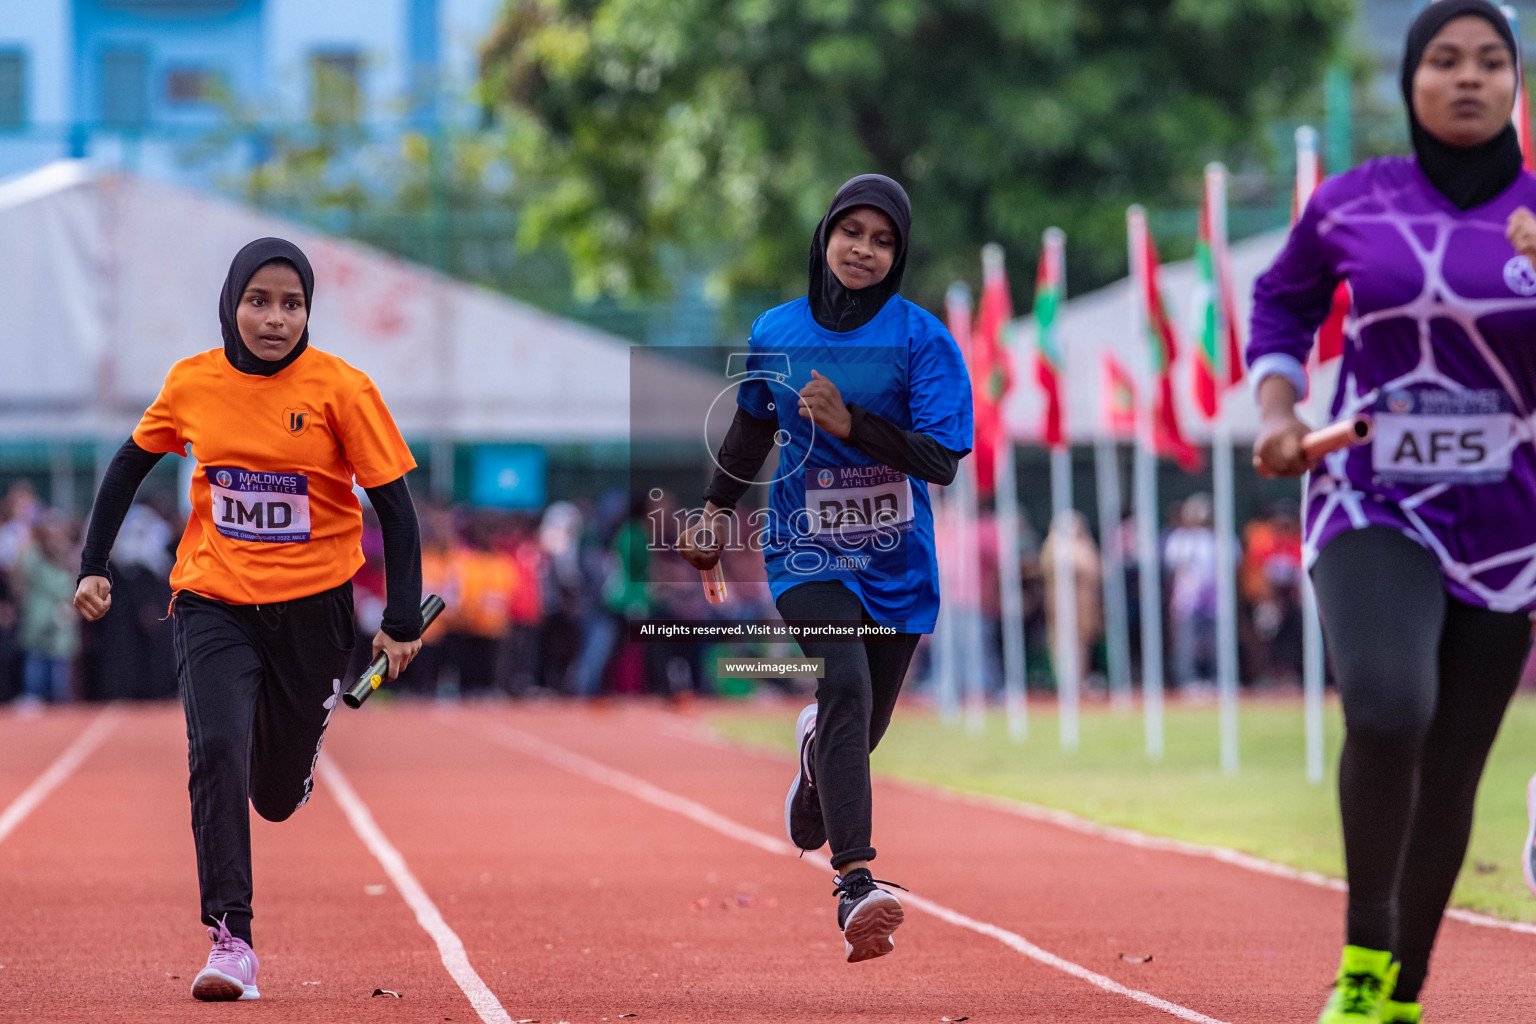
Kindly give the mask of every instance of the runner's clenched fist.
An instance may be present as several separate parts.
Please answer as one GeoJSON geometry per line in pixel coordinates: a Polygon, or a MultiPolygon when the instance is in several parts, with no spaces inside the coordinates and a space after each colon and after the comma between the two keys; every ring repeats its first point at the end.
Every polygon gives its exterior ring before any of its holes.
{"type": "Polygon", "coordinates": [[[813,369],[813,379],[801,389],[799,415],[803,418],[811,419],[817,427],[840,439],[847,439],[851,430],[851,414],[842,399],[839,390],[833,382],[813,369]]]}
{"type": "Polygon", "coordinates": [[[1536,264],[1536,217],[1529,208],[1521,206],[1511,214],[1506,224],[1506,236],[1517,252],[1536,264]]]}

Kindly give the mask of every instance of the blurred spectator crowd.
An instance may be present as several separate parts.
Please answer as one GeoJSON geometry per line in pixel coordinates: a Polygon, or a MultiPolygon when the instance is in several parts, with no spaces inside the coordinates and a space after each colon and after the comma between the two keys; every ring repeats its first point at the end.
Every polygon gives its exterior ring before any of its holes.
{"type": "MultiPolygon", "coordinates": [[[[652,557],[644,503],[612,491],[594,501],[556,502],[536,513],[421,505],[424,593],[441,593],[448,607],[427,635],[422,654],[393,687],[396,692],[447,697],[493,692],[515,695],[690,694],[716,691],[715,656],[770,652],[766,645],[705,645],[690,641],[633,643],[625,624],[632,619],[764,619],[774,615],[765,583],[733,583],[729,603],[710,606],[703,597],[697,573],[675,556],[652,557]]],[[[111,555],[113,610],[98,623],[84,623],[72,607],[84,524],[46,508],[32,485],[22,480],[0,498],[0,702],[15,701],[24,707],[69,701],[173,698],[177,692],[168,609],[172,595],[167,580],[184,521],[171,494],[153,494],[132,507],[111,555]]],[[[370,509],[365,508],[364,565],[353,579],[357,637],[352,674],[365,667],[386,600],[382,539],[370,509]]],[[[729,566],[734,579],[762,578],[761,559],[738,551],[729,566]]],[[[743,680],[723,680],[718,688],[751,689],[743,680]]],[[[650,507],[675,512],[676,505],[666,498],[650,507]]]]}
{"type": "MultiPolygon", "coordinates": [[[[1067,545],[1075,586],[1078,658],[1089,693],[1107,690],[1108,660],[1104,590],[1106,564],[1119,563],[1127,605],[1129,653],[1133,678],[1141,678],[1140,568],[1135,519],[1128,517],[1108,531],[1101,548],[1081,512],[1059,517],[1042,540],[1025,517],[1020,526],[1028,682],[1033,689],[1053,686],[1052,661],[1059,656],[1055,626],[1055,581],[1058,546],[1067,545]]],[[[1302,670],[1302,536],[1296,501],[1283,501],[1261,511],[1234,539],[1240,681],[1246,686],[1259,689],[1299,686],[1302,670]]],[[[1169,506],[1159,544],[1164,631],[1164,679],[1190,697],[1214,692],[1216,675],[1217,601],[1217,549],[1210,496],[1199,493],[1169,506]]],[[[978,523],[982,570],[981,607],[987,644],[988,690],[1002,689],[1000,604],[996,571],[996,523],[985,508],[978,523]]]]}
{"type": "MultiPolygon", "coordinates": [[[[626,624],[636,620],[775,619],[759,557],[745,550],[727,555],[728,603],[708,605],[694,569],[649,544],[656,523],[675,514],[677,503],[610,492],[593,501],[556,502],[535,513],[422,505],[424,591],[442,594],[449,608],[430,632],[421,656],[395,686],[396,692],[447,697],[494,692],[518,696],[746,692],[749,683],[714,678],[714,659],[721,655],[798,653],[782,644],[714,645],[688,640],[634,643],[626,624]]],[[[28,706],[73,700],[170,698],[176,696],[167,580],[182,522],[170,495],[157,493],[132,507],[113,551],[113,610],[99,623],[83,623],[72,609],[82,525],[47,508],[25,480],[0,498],[0,699],[28,706]]],[[[1302,670],[1301,536],[1295,503],[1281,503],[1246,524],[1236,542],[1240,677],[1254,687],[1295,686],[1302,670]]],[[[1195,695],[1214,686],[1216,647],[1216,542],[1210,498],[1198,494],[1169,508],[1159,567],[1168,629],[1166,679],[1195,695]]],[[[1075,513],[1060,520],[1043,539],[1024,521],[1021,565],[1031,686],[1052,686],[1055,549],[1068,544],[1076,585],[1079,656],[1089,691],[1105,687],[1104,559],[1084,517],[1075,513]]],[[[364,566],[354,579],[357,636],[353,672],[364,668],[386,599],[381,538],[371,512],[365,509],[364,566]]],[[[989,689],[1002,689],[995,520],[984,511],[979,530],[989,689]]],[[[1139,678],[1139,595],[1134,524],[1126,519],[1106,539],[1119,552],[1128,604],[1133,673],[1139,678]]],[[[920,686],[933,668],[925,642],[912,683],[920,686]]]]}

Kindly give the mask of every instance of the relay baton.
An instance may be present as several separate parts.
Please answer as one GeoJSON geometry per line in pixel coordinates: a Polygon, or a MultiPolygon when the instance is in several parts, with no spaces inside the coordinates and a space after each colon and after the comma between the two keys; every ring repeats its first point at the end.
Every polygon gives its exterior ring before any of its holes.
{"type": "MultiPolygon", "coordinates": [[[[728,594],[721,564],[718,560],[712,568],[700,571],[703,586],[706,599],[710,604],[722,604],[728,594]]],[[[704,528],[695,535],[693,542],[702,549],[714,549],[719,545],[719,539],[712,529],[704,528]]]]}
{"type": "MultiPolygon", "coordinates": [[[[358,679],[342,696],[344,703],[351,708],[359,708],[377,688],[381,686],[388,673],[388,655],[381,651],[358,679]]],[[[445,603],[437,594],[430,594],[421,603],[422,631],[423,635],[445,607],[445,603]]]]}
{"type": "Polygon", "coordinates": [[[1330,453],[1369,442],[1373,436],[1373,424],[1370,416],[1359,415],[1306,434],[1301,441],[1302,452],[1309,462],[1314,462],[1330,453]]]}

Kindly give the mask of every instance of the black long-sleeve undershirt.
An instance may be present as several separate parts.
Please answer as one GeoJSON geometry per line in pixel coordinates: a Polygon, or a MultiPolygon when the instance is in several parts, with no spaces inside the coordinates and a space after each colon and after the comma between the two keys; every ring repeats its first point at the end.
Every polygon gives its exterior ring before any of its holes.
{"type": "Polygon", "coordinates": [[[111,550],[139,486],[165,454],[149,452],[139,447],[130,437],[120,447],[109,464],[96,495],[82,552],[79,579],[89,576],[100,576],[111,580],[108,563],[111,550]]]}
{"type": "Polygon", "coordinates": [[[386,586],[386,604],[380,628],[389,637],[401,643],[420,639],[422,629],[420,608],[422,585],[421,549],[418,520],[406,480],[403,476],[381,486],[365,489],[379,521],[384,547],[386,586]]]}
{"type": "Polygon", "coordinates": [[[717,467],[704,495],[705,500],[722,509],[733,509],[746,492],[774,446],[774,436],[778,428],[777,418],[755,418],[739,407],[717,454],[717,467]]]}
{"type": "Polygon", "coordinates": [[[845,442],[891,468],[928,482],[947,486],[954,481],[960,459],[970,450],[956,451],[945,447],[929,434],[904,430],[889,420],[867,410],[855,403],[848,404],[852,419],[849,437],[845,442]]]}
{"type": "MultiPolygon", "coordinates": [[[[885,465],[928,482],[947,485],[954,480],[960,459],[969,452],[949,450],[929,434],[905,430],[854,402],[848,405],[852,420],[849,436],[843,443],[861,451],[885,465]]],[[[734,509],[772,449],[778,424],[776,419],[754,417],[739,408],[717,455],[718,466],[704,495],[704,499],[723,509],[734,509]]]]}
{"type": "MultiPolygon", "coordinates": [[[[420,638],[421,565],[418,523],[404,476],[384,485],[365,489],[379,517],[385,551],[386,607],[381,628],[390,637],[403,643],[420,638]]],[[[140,485],[164,454],[145,451],[130,438],[117,450],[105,473],[95,499],[81,557],[80,577],[100,576],[110,580],[109,555],[140,485]]]]}

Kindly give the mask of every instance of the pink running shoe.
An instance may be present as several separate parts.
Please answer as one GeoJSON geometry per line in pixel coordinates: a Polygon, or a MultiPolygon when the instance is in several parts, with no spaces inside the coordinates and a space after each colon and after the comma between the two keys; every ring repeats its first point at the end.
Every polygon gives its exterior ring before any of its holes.
{"type": "Polygon", "coordinates": [[[231,934],[223,920],[217,928],[208,927],[208,935],[214,944],[205,967],[196,977],[191,988],[192,995],[199,1000],[216,1001],[256,1000],[260,998],[256,983],[258,960],[254,950],[242,939],[231,934]]]}

